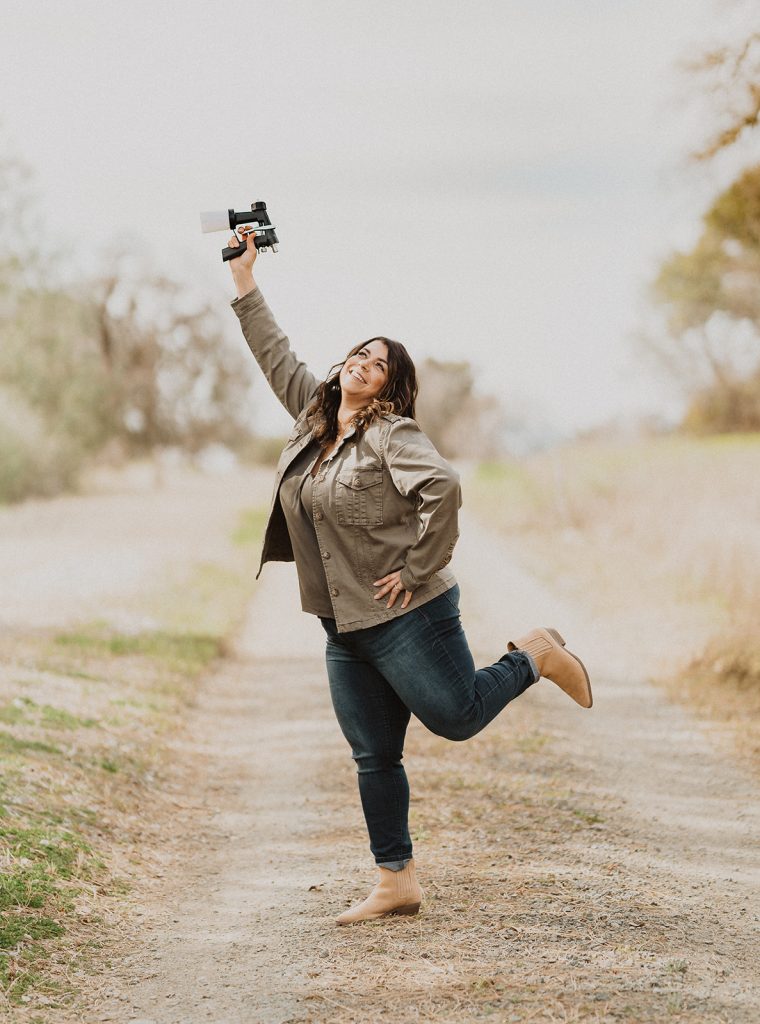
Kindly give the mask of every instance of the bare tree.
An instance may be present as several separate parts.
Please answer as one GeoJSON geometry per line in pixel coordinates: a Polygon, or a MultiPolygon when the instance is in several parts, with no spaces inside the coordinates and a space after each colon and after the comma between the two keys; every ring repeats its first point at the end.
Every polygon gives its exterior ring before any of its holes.
{"type": "Polygon", "coordinates": [[[252,382],[250,365],[241,349],[226,337],[217,312],[207,302],[199,305],[177,281],[144,270],[130,271],[121,253],[109,271],[87,286],[91,324],[110,383],[112,402],[122,429],[135,447],[148,449],[155,445],[172,444],[195,450],[212,441],[235,444],[251,434],[250,394],[252,382]]]}
{"type": "Polygon", "coordinates": [[[732,45],[720,46],[707,51],[694,60],[685,61],[683,65],[686,70],[699,76],[704,84],[703,88],[713,97],[718,108],[718,116],[721,123],[706,143],[691,154],[697,161],[709,160],[722,151],[732,146],[750,132],[757,128],[760,118],[760,31],[754,31],[742,40],[732,45]]]}

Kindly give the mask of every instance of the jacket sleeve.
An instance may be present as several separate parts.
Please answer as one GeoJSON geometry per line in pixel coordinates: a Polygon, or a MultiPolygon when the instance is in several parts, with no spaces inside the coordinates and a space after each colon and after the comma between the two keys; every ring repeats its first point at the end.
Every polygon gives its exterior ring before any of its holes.
{"type": "Polygon", "coordinates": [[[459,475],[437,450],[415,421],[409,418],[393,421],[384,440],[383,454],[394,485],[402,495],[416,498],[419,525],[417,540],[407,551],[400,578],[405,589],[413,591],[449,562],[459,534],[458,509],[463,505],[459,475]]]}
{"type": "Polygon", "coordinates": [[[296,418],[306,406],[320,382],[292,350],[287,337],[277,324],[260,290],[256,287],[241,298],[237,298],[230,303],[240,321],[246,341],[276,396],[291,415],[296,418]]]}

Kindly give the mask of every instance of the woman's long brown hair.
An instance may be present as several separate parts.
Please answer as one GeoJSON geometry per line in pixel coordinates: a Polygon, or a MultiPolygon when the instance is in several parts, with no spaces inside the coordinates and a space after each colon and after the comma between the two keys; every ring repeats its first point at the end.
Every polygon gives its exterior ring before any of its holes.
{"type": "Polygon", "coordinates": [[[377,418],[388,413],[414,418],[418,387],[415,366],[404,345],[397,341],[381,336],[377,336],[355,346],[341,363],[335,364],[331,369],[326,380],[321,383],[307,411],[307,416],[312,419],[314,437],[323,448],[336,440],[338,431],[338,411],[341,400],[340,371],[347,360],[375,340],[383,341],[388,351],[388,371],[386,383],[378,395],[352,418],[358,437],[377,418]]]}

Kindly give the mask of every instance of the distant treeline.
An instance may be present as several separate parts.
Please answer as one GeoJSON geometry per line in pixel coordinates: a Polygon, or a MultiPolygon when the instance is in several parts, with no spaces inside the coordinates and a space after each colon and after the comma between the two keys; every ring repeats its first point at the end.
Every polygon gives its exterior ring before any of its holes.
{"type": "MultiPolygon", "coordinates": [[[[702,433],[760,430],[760,164],[746,167],[731,184],[720,193],[703,216],[703,231],[691,250],[674,253],[666,259],[651,288],[654,305],[663,314],[660,325],[641,334],[642,345],[659,360],[688,398],[683,428],[702,433]]],[[[699,82],[699,99],[706,93],[716,106],[717,126],[706,143],[691,154],[693,161],[705,162],[757,136],[760,117],[760,32],[754,32],[734,45],[718,47],[701,55],[686,67],[699,82]]]]}
{"type": "Polygon", "coordinates": [[[31,494],[51,494],[74,485],[83,464],[105,450],[123,457],[144,454],[157,446],[178,446],[194,452],[215,441],[235,448],[250,438],[251,368],[245,354],[225,337],[216,312],[207,306],[188,308],[178,285],[159,277],[136,282],[112,276],[65,289],[24,282],[15,287],[6,278],[1,313],[3,343],[0,352],[0,499],[17,500],[31,494]]]}

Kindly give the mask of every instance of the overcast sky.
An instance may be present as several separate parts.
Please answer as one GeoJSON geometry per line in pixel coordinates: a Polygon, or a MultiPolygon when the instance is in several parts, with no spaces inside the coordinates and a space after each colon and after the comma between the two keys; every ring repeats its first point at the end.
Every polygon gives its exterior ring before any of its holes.
{"type": "MultiPolygon", "coordinates": [[[[136,244],[154,265],[182,277],[193,291],[213,297],[235,332],[230,274],[218,255],[227,235],[201,235],[198,212],[266,201],[281,240],[280,253],[259,256],[256,278],[296,351],[321,375],[357,341],[379,332],[405,341],[414,358],[470,359],[482,389],[498,393],[515,416],[541,419],[563,433],[641,411],[672,411],[673,386],[660,383],[640,361],[630,339],[642,317],[644,289],[667,251],[695,239],[702,210],[747,152],[706,170],[688,169],[683,156],[710,131],[706,113],[681,102],[690,88],[676,64],[724,36],[735,6],[716,0],[505,0],[501,2],[295,2],[224,4],[154,0],[115,5],[79,0],[43,3],[6,1],[0,43],[0,122],[4,144],[33,167],[41,215],[54,239],[68,243],[67,270],[85,274],[104,264],[111,244],[136,244]]],[[[261,427],[280,430],[287,420],[262,385],[257,391],[261,427]]]]}

